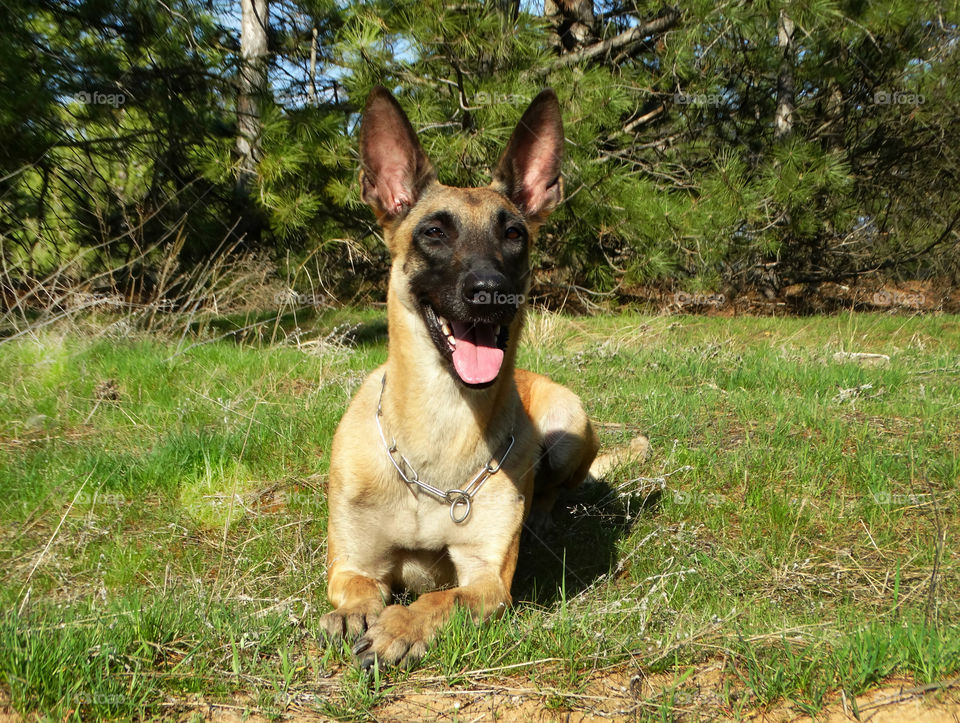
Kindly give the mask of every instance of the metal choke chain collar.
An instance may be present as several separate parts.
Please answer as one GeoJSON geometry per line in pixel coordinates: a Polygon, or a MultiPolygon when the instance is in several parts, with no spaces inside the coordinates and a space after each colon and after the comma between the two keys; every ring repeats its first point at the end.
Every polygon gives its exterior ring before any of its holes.
{"type": "Polygon", "coordinates": [[[414,485],[443,502],[448,502],[450,506],[450,517],[455,524],[463,523],[469,517],[472,507],[472,500],[488,478],[499,471],[514,445],[515,439],[511,433],[506,449],[498,462],[494,456],[463,489],[442,490],[420,479],[417,473],[405,456],[399,454],[395,438],[388,445],[380,420],[382,413],[382,400],[387,376],[384,374],[382,379],[375,420],[385,451],[402,479],[409,485],[414,485]],[[400,463],[411,471],[409,477],[404,471],[400,463]]]}

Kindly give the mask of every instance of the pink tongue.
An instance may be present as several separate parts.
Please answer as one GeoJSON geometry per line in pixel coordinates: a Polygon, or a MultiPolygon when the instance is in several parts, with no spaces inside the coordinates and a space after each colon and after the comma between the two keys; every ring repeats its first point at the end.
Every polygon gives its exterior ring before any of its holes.
{"type": "Polygon", "coordinates": [[[502,364],[504,352],[497,347],[493,324],[468,324],[452,321],[453,333],[456,339],[456,346],[453,352],[453,360],[456,371],[464,382],[470,384],[480,384],[489,382],[496,378],[502,364]]]}

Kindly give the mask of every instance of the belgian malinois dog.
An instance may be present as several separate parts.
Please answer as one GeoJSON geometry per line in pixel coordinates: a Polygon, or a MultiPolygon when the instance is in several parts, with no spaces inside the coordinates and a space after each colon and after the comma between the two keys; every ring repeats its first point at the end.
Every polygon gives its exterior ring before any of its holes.
{"type": "Polygon", "coordinates": [[[542,376],[513,368],[530,282],[529,255],[537,230],[562,199],[561,159],[564,139],[559,103],[553,89],[543,90],[525,111],[499,160],[489,187],[461,188],[442,185],[399,104],[384,88],[371,92],[361,120],[360,147],[362,196],[376,214],[392,258],[387,304],[389,343],[388,361],[367,378],[344,415],[333,441],[329,479],[328,597],[335,608],[321,622],[330,641],[356,640],[353,651],[362,666],[416,663],[439,626],[461,605],[479,620],[501,613],[509,605],[522,528],[532,511],[541,518],[548,513],[561,489],[575,487],[587,476],[598,449],[597,437],[576,394],[542,376]],[[423,593],[411,605],[388,604],[397,589],[423,593]]]}

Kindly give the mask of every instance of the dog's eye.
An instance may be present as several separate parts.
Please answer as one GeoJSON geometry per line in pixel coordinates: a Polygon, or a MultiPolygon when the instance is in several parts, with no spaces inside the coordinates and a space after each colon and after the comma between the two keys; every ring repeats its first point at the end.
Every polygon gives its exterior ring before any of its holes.
{"type": "Polygon", "coordinates": [[[445,259],[452,253],[457,231],[454,228],[452,237],[445,228],[438,225],[425,225],[416,229],[415,242],[422,253],[431,258],[445,259]]]}
{"type": "Polygon", "coordinates": [[[523,231],[519,228],[515,226],[511,226],[506,229],[505,236],[507,240],[514,241],[519,241],[523,239],[524,235],[523,231]]]}

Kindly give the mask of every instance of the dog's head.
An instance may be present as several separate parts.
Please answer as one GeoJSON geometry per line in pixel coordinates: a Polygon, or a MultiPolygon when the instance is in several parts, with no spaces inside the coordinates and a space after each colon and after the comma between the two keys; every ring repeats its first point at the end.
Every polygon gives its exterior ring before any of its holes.
{"type": "Polygon", "coordinates": [[[504,361],[512,323],[517,319],[529,288],[529,249],[538,228],[562,199],[561,162],[563,131],[558,99],[550,88],[541,92],[523,114],[495,168],[491,185],[483,188],[459,188],[441,185],[431,162],[426,156],[407,117],[390,93],[379,86],[370,93],[362,118],[360,140],[362,196],[376,214],[393,259],[391,294],[422,322],[440,357],[447,362],[454,376],[468,386],[483,387],[495,382],[504,361]]]}

